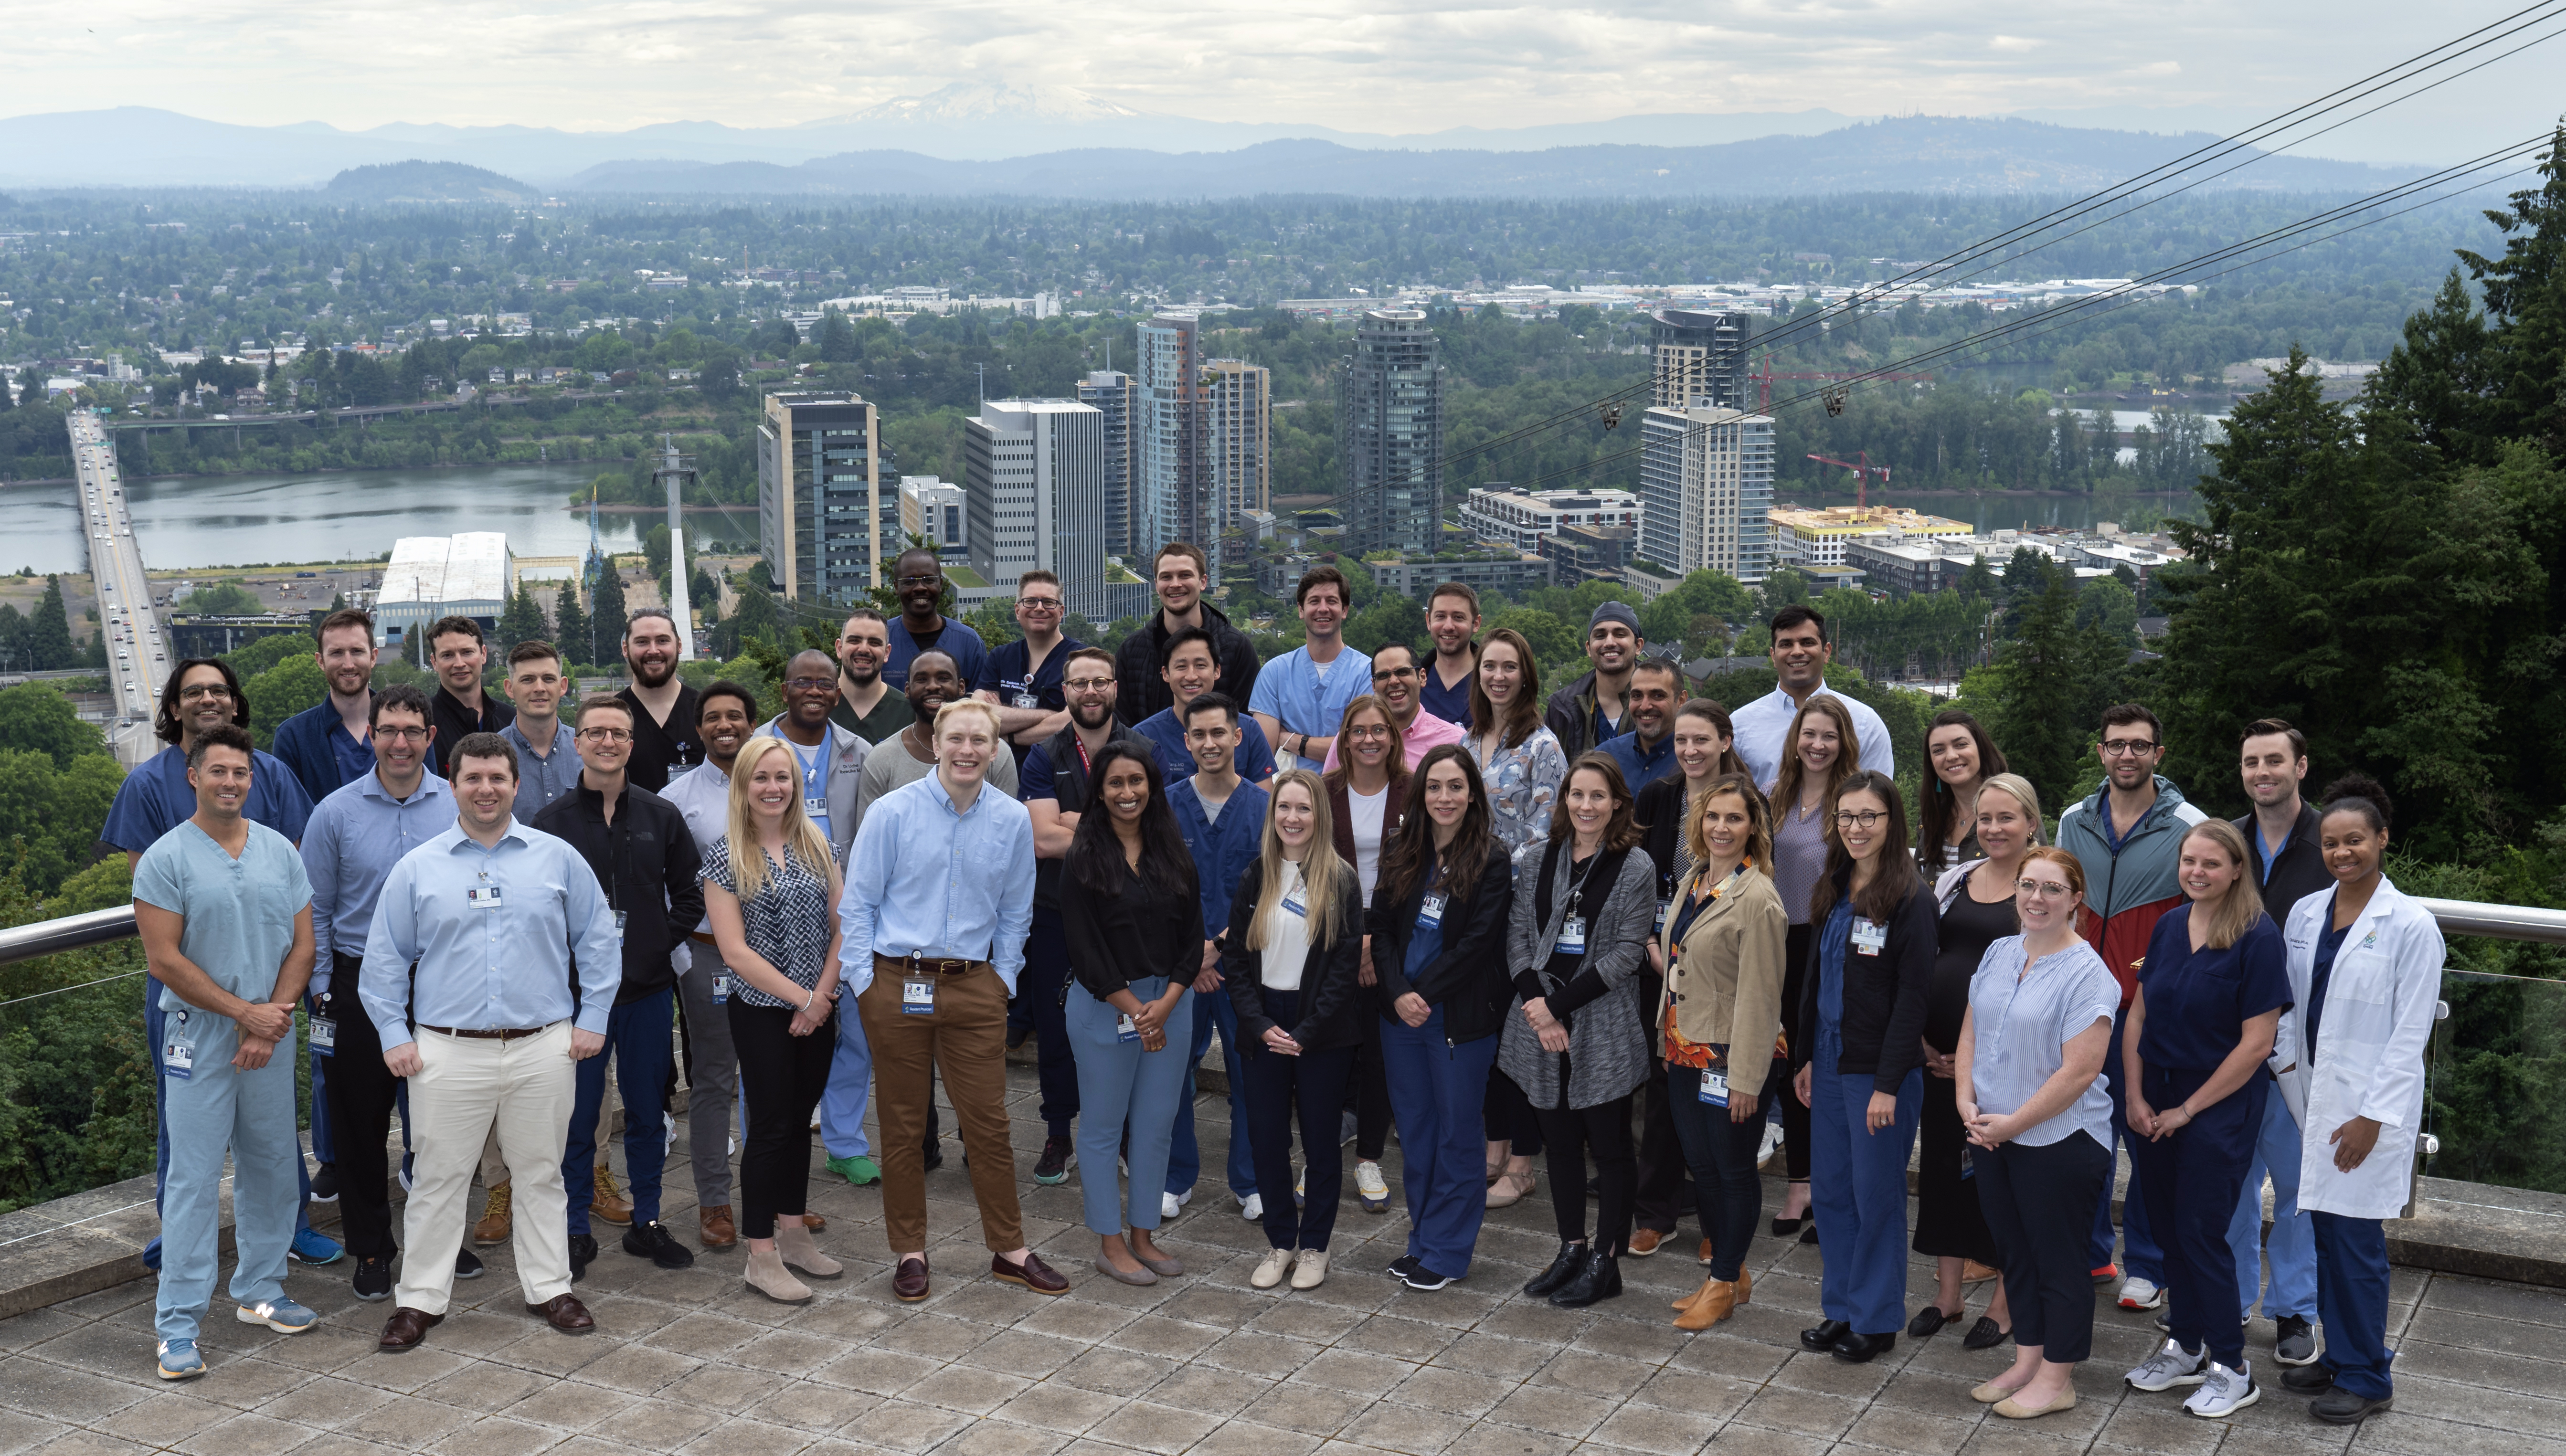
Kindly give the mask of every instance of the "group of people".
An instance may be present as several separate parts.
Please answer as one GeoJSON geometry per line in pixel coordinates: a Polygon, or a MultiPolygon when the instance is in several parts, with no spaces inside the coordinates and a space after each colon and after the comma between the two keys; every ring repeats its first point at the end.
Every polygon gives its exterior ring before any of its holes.
{"type": "Polygon", "coordinates": [[[1966,712],[1934,718],[1914,832],[1879,715],[1826,685],[1826,621],[1800,606],[1771,621],[1775,691],[1734,711],[1685,690],[1620,602],[1587,623],[1589,671],[1545,697],[1530,642],[1482,623],[1468,587],[1434,590],[1425,647],[1349,645],[1350,584],[1323,564],[1296,586],[1304,644],[1270,661],[1208,601],[1203,553],[1177,542],[1152,564],[1160,607],[1114,652],[1063,637],[1061,584],[1037,570],[1018,584],[1019,640],[993,648],[938,609],[945,583],[932,551],[898,558],[898,615],[853,612],[830,653],[791,657],[773,720],[739,683],[683,684],[667,615],[637,612],[624,648],[633,685],[562,709],[560,656],[540,641],[513,647],[505,703],[484,696],[482,632],[464,617],[426,628],[438,689],[371,689],[373,623],[341,611],[319,633],[330,697],[252,750],[237,681],[219,660],[181,663],[162,702],[167,751],[127,783],[107,838],[133,854],[167,1123],[159,1370],[189,1376],[215,1266],[213,1191],[226,1144],[237,1161],[238,1317],[287,1331],[312,1324],[281,1283],[307,1195],[339,1197],[360,1297],[396,1300],[381,1346],[419,1345],[484,1244],[512,1237],[529,1312],[574,1335],[594,1322],[571,1288],[598,1254],[591,1217],[627,1221],[626,1253],[678,1269],[694,1256],[656,1217],[682,1060],[702,1248],[747,1243],[745,1282],[785,1303],[841,1272],[807,1203],[814,1129],[832,1174],[881,1186],[896,1296],[930,1293],[923,1175],[941,1161],[933,1083],[952,1105],[995,1279],[1054,1296],[1069,1282],[1025,1245],[1004,1102],[1006,1048],[1036,1038],[1045,1185],[1079,1171],[1099,1276],[1145,1286],[1185,1272],[1155,1237],[1200,1180],[1193,1071],[1218,1033],[1229,1072],[1228,1191],[1268,1240],[1254,1288],[1323,1283],[1353,1140],[1358,1206],[1387,1210],[1381,1152],[1396,1126],[1410,1231],[1389,1275],[1425,1292],[1468,1277],[1483,1217],[1548,1183],[1560,1245],[1524,1291],[1574,1309],[1622,1294],[1621,1259],[1655,1255],[1692,1211],[1705,1275],[1673,1323],[1705,1330],[1750,1300],[1764,1165],[1781,1150],[1790,1180],[1772,1230],[1823,1250],[1822,1319],[1803,1345],[1857,1362],[1960,1321],[1969,1283],[1999,1283],[1963,1343],[2017,1352],[1974,1396],[2019,1419],[2071,1407],[2102,1282],[2129,1308],[2166,1310],[2167,1344],[2127,1378],[2220,1417],[2258,1398],[2241,1331],[2259,1295],[2291,1389],[2322,1419],[2355,1422],[2390,1399],[2384,1220],[2405,1204],[2441,944],[2431,917],[2381,875],[2392,811],[2378,785],[2348,779],[2304,805],[2305,743],[2276,720],[2247,727],[2239,763],[2253,814],[2208,821],[2161,775],[2157,719],[2135,704],[2104,715],[2101,790],[2045,827],[2038,795],[1966,712]],[[291,1072],[296,1004],[309,1007],[323,1188],[299,1186],[291,1072]],[[1907,1313],[1908,1166],[1922,1139],[1915,1250],[1937,1261],[1936,1298],[1907,1313]],[[630,1204],[614,1194],[598,1135],[620,1091],[630,1204]],[[387,1141],[397,1108],[407,1149],[402,1238],[390,1230],[387,1141]],[[2124,1142],[2132,1160],[2116,1262],[2111,1170],[2124,1142]],[[727,1136],[742,1103],[735,1213],[727,1136]],[[2275,1187],[2265,1291],[2262,1184],[2275,1187]],[[476,1171],[492,1197],[467,1226],[476,1171]]]}

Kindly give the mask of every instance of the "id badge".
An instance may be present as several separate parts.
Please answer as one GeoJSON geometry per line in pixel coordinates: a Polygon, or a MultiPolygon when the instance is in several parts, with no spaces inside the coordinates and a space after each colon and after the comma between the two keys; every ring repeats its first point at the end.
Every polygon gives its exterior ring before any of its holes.
{"type": "Polygon", "coordinates": [[[314,1015],[307,1018],[307,1042],[316,1055],[335,1056],[335,1019],[327,1016],[314,1015]]]}
{"type": "Polygon", "coordinates": [[[1857,915],[1852,922],[1851,942],[1857,953],[1868,956],[1877,956],[1883,953],[1886,941],[1886,925],[1857,915]]]}
{"type": "Polygon", "coordinates": [[[1964,1144],[1961,1150],[1960,1167],[1960,1176],[1964,1181],[1974,1177],[1974,1163],[1973,1148],[1964,1144]]]}
{"type": "Polygon", "coordinates": [[[1286,894],[1280,901],[1281,908],[1297,917],[1306,918],[1306,905],[1298,889],[1286,894]]]}
{"type": "Polygon", "coordinates": [[[1025,710],[1037,710],[1040,706],[1039,695],[1031,691],[1020,691],[1012,698],[1012,706],[1025,710]]]}
{"type": "Polygon", "coordinates": [[[628,913],[619,909],[615,913],[615,930],[617,943],[620,948],[624,944],[628,913]]]}
{"type": "Polygon", "coordinates": [[[725,973],[714,976],[712,990],[712,995],[715,1006],[727,1005],[734,989],[735,981],[731,975],[725,973]]]}
{"type": "Polygon", "coordinates": [[[1699,1100],[1705,1104],[1726,1107],[1729,1101],[1727,1079],[1724,1072],[1716,1069],[1702,1069],[1699,1075],[1698,1092],[1699,1100]]]}
{"type": "Polygon", "coordinates": [[[503,891],[501,886],[494,884],[481,884],[466,888],[467,901],[473,908],[484,910],[496,910],[503,907],[503,891]]]}
{"type": "Polygon", "coordinates": [[[1446,901],[1446,896],[1438,893],[1428,893],[1421,898],[1416,923],[1418,928],[1438,928],[1446,901]]]}
{"type": "Polygon", "coordinates": [[[935,988],[932,979],[910,978],[903,980],[902,999],[902,1010],[905,1015],[930,1015],[935,1011],[935,988]]]}
{"type": "Polygon", "coordinates": [[[1119,1017],[1117,1025],[1118,1042],[1133,1043],[1141,1041],[1135,1020],[1131,1015],[1126,1014],[1119,1017]]]}
{"type": "Polygon", "coordinates": [[[1560,953],[1583,955],[1587,946],[1587,923],[1583,915],[1566,917],[1554,948],[1560,953]]]}
{"type": "Polygon", "coordinates": [[[188,1012],[181,1010],[177,1015],[162,1053],[163,1075],[176,1080],[190,1080],[192,1073],[193,1044],[185,1039],[189,1017],[188,1012]]]}
{"type": "Polygon", "coordinates": [[[1656,932],[1664,933],[1669,921],[1673,901],[1671,897],[1662,897],[1658,902],[1655,925],[1656,932]]]}

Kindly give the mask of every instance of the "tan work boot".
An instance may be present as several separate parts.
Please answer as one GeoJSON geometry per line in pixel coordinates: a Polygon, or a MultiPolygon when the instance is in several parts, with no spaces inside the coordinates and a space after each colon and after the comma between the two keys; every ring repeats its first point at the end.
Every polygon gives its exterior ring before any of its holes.
{"type": "Polygon", "coordinates": [[[502,1182],[489,1188],[483,1214],[471,1231],[472,1242],[478,1247],[489,1247],[507,1242],[512,1231],[510,1183],[502,1182]]]}
{"type": "Polygon", "coordinates": [[[736,1243],[736,1229],[731,1207],[726,1204],[699,1209],[700,1243],[707,1249],[729,1248],[736,1243]]]}
{"type": "Polygon", "coordinates": [[[620,1226],[630,1226],[633,1220],[633,1207],[623,1197],[609,1165],[601,1162],[596,1170],[591,1212],[593,1219],[620,1226]]]}

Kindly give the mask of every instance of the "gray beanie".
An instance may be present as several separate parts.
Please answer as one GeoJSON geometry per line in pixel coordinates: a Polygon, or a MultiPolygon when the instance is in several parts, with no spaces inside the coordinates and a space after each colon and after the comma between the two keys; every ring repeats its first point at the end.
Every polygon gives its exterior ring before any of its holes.
{"type": "Polygon", "coordinates": [[[1607,601],[1596,607],[1590,617],[1587,631],[1590,636],[1596,626],[1608,621],[1617,621],[1629,627],[1635,637],[1641,635],[1640,623],[1636,613],[1632,607],[1618,601],[1607,601]]]}

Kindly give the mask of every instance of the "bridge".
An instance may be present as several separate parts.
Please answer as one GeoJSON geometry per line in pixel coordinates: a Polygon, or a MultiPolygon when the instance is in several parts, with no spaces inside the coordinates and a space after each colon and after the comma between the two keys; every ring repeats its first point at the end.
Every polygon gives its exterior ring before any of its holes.
{"type": "Polygon", "coordinates": [[[111,745],[128,770],[147,760],[159,747],[152,734],[160,688],[173,660],[165,633],[158,622],[114,448],[99,416],[81,410],[68,415],[88,554],[99,601],[102,631],[108,635],[108,682],[118,718],[110,733],[111,745]]]}
{"type": "MultiPolygon", "coordinates": [[[[478,406],[518,405],[545,400],[580,401],[617,398],[628,392],[625,388],[597,390],[566,390],[544,395],[475,393],[467,399],[447,398],[403,403],[247,414],[209,414],[197,417],[156,418],[139,414],[117,417],[106,426],[111,432],[235,430],[294,423],[313,424],[324,418],[361,424],[380,418],[416,414],[454,413],[478,406]]],[[[692,388],[688,385],[669,385],[669,389],[692,388]]]]}

